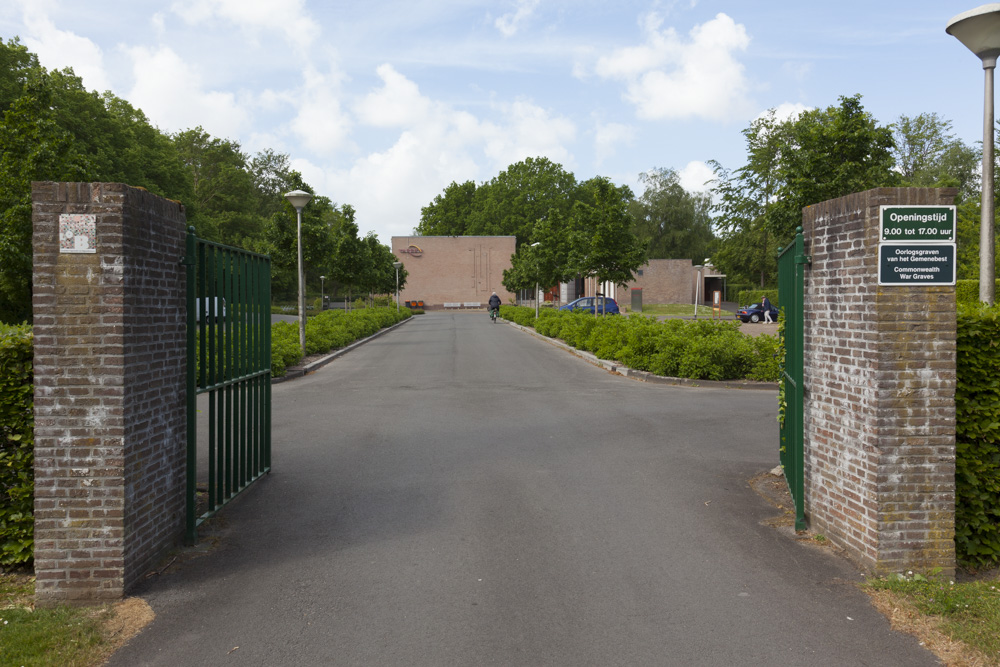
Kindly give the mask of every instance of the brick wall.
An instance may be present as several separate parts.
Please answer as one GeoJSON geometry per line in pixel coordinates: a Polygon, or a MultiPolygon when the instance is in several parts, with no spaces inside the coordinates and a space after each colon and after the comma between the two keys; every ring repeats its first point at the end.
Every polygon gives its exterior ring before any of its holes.
{"type": "Polygon", "coordinates": [[[803,217],[805,250],[812,260],[805,277],[805,485],[806,511],[811,527],[843,547],[865,568],[880,573],[938,567],[954,572],[954,514],[956,343],[955,290],[952,286],[878,286],[879,205],[899,204],[951,205],[955,189],[874,189],[806,208],[803,217]]]}
{"type": "Polygon", "coordinates": [[[406,285],[400,291],[400,301],[422,300],[429,309],[442,309],[445,303],[479,302],[485,306],[494,290],[504,303],[510,303],[515,296],[502,286],[503,271],[512,267],[511,258],[515,251],[516,239],[512,236],[468,236],[454,237],[430,236],[426,237],[391,237],[392,252],[405,267],[408,273],[406,285]]]}
{"type": "Polygon", "coordinates": [[[642,276],[637,275],[635,280],[618,288],[619,301],[629,302],[631,288],[642,288],[643,304],[686,304],[693,303],[697,272],[693,267],[691,260],[668,259],[651,259],[641,268],[642,276]]]}
{"type": "Polygon", "coordinates": [[[184,274],[178,260],[183,256],[185,220],[181,205],[121,184],[33,183],[35,434],[35,541],[36,600],[40,604],[95,602],[120,598],[183,533],[184,505],[185,398],[184,274]],[[60,215],[89,214],[96,216],[96,251],[92,255],[60,252],[60,215]]]}

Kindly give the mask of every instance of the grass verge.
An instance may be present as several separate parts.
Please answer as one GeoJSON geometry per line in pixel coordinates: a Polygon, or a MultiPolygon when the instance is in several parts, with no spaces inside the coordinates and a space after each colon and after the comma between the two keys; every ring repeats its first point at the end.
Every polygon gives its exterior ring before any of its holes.
{"type": "Polygon", "coordinates": [[[1000,665],[1000,582],[995,575],[988,579],[960,583],[910,572],[906,574],[869,580],[864,586],[876,607],[890,619],[894,628],[915,635],[947,665],[1000,665]]]}
{"type": "Polygon", "coordinates": [[[62,606],[50,609],[34,608],[34,577],[27,573],[0,573],[0,667],[31,665],[35,667],[91,667],[102,664],[114,651],[152,619],[152,612],[146,604],[135,597],[115,604],[82,608],[62,606]]]}

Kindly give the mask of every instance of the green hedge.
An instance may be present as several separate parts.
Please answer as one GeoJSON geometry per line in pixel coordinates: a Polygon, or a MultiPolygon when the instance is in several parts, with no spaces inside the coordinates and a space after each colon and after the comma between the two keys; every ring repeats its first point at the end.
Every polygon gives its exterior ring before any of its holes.
{"type": "Polygon", "coordinates": [[[30,561],[33,553],[33,426],[33,403],[32,328],[28,325],[11,326],[0,324],[0,493],[0,565],[11,565],[30,561]]]}
{"type": "MultiPolygon", "coordinates": [[[[395,307],[378,307],[374,308],[362,308],[348,312],[337,310],[328,310],[308,318],[306,322],[306,355],[322,354],[347,345],[412,316],[408,308],[398,311],[395,307]]],[[[277,322],[272,327],[272,363],[271,367],[272,377],[284,376],[288,368],[298,363],[303,357],[299,342],[298,322],[277,322]]]]}
{"type": "Polygon", "coordinates": [[[961,305],[958,309],[957,329],[956,450],[956,548],[959,559],[972,565],[997,564],[1000,560],[1000,355],[997,351],[1000,346],[1000,306],[986,307],[961,305]]]}
{"type": "Polygon", "coordinates": [[[756,289],[742,290],[737,293],[737,305],[741,307],[749,305],[753,303],[760,303],[764,296],[768,297],[774,307],[780,308],[780,303],[777,289],[768,289],[754,288],[756,289]]]}
{"type": "MultiPolygon", "coordinates": [[[[956,301],[960,304],[964,303],[971,305],[975,305],[979,304],[979,282],[977,278],[976,280],[958,280],[956,283],[956,301]]],[[[995,294],[1000,294],[1000,279],[996,280],[995,294]]]]}
{"type": "Polygon", "coordinates": [[[631,368],[665,376],[711,380],[745,379],[774,382],[778,380],[777,338],[765,335],[752,337],[740,333],[738,322],[730,321],[669,319],[665,321],[639,315],[596,317],[592,314],[549,310],[541,312],[536,322],[531,308],[506,306],[501,308],[501,316],[524,326],[532,326],[542,335],[560,339],[576,348],[589,351],[599,358],[619,361],[631,368]]]}

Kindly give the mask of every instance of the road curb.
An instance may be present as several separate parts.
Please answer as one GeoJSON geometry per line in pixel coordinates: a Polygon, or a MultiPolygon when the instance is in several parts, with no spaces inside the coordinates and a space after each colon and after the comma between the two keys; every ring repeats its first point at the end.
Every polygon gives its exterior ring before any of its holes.
{"type": "Polygon", "coordinates": [[[649,372],[629,368],[615,361],[599,359],[591,353],[577,349],[561,341],[540,334],[532,328],[523,326],[511,321],[501,319],[502,322],[518,329],[565,351],[594,365],[605,369],[612,373],[638,381],[671,386],[681,386],[703,388],[714,388],[775,391],[779,388],[777,383],[742,380],[717,381],[661,376],[649,372]]]}
{"type": "Polygon", "coordinates": [[[271,378],[271,383],[275,384],[302,377],[315,371],[343,355],[362,345],[383,335],[399,327],[412,320],[412,316],[395,324],[380,330],[374,334],[335,351],[317,360],[302,366],[295,366],[287,368],[285,375],[271,378]]]}

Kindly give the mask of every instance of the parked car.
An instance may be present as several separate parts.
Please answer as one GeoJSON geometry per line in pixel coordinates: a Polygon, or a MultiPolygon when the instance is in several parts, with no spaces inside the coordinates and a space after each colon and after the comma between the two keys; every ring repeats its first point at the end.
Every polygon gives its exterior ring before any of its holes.
{"type": "MultiPolygon", "coordinates": [[[[595,307],[595,297],[583,297],[559,307],[559,310],[574,311],[583,311],[593,314],[595,307]]],[[[610,314],[621,314],[618,305],[614,299],[607,297],[597,297],[598,301],[598,312],[610,314]]]]}
{"type": "MultiPolygon", "coordinates": [[[[738,310],[735,316],[745,323],[750,322],[757,323],[765,320],[763,305],[759,303],[755,303],[738,310]]],[[[779,312],[773,305],[770,309],[771,318],[774,322],[778,322],[779,312]]]]}
{"type": "Polygon", "coordinates": [[[217,320],[226,318],[226,303],[224,298],[216,297],[211,297],[207,298],[198,298],[196,301],[196,322],[201,324],[204,313],[206,321],[213,318],[217,320]]]}

